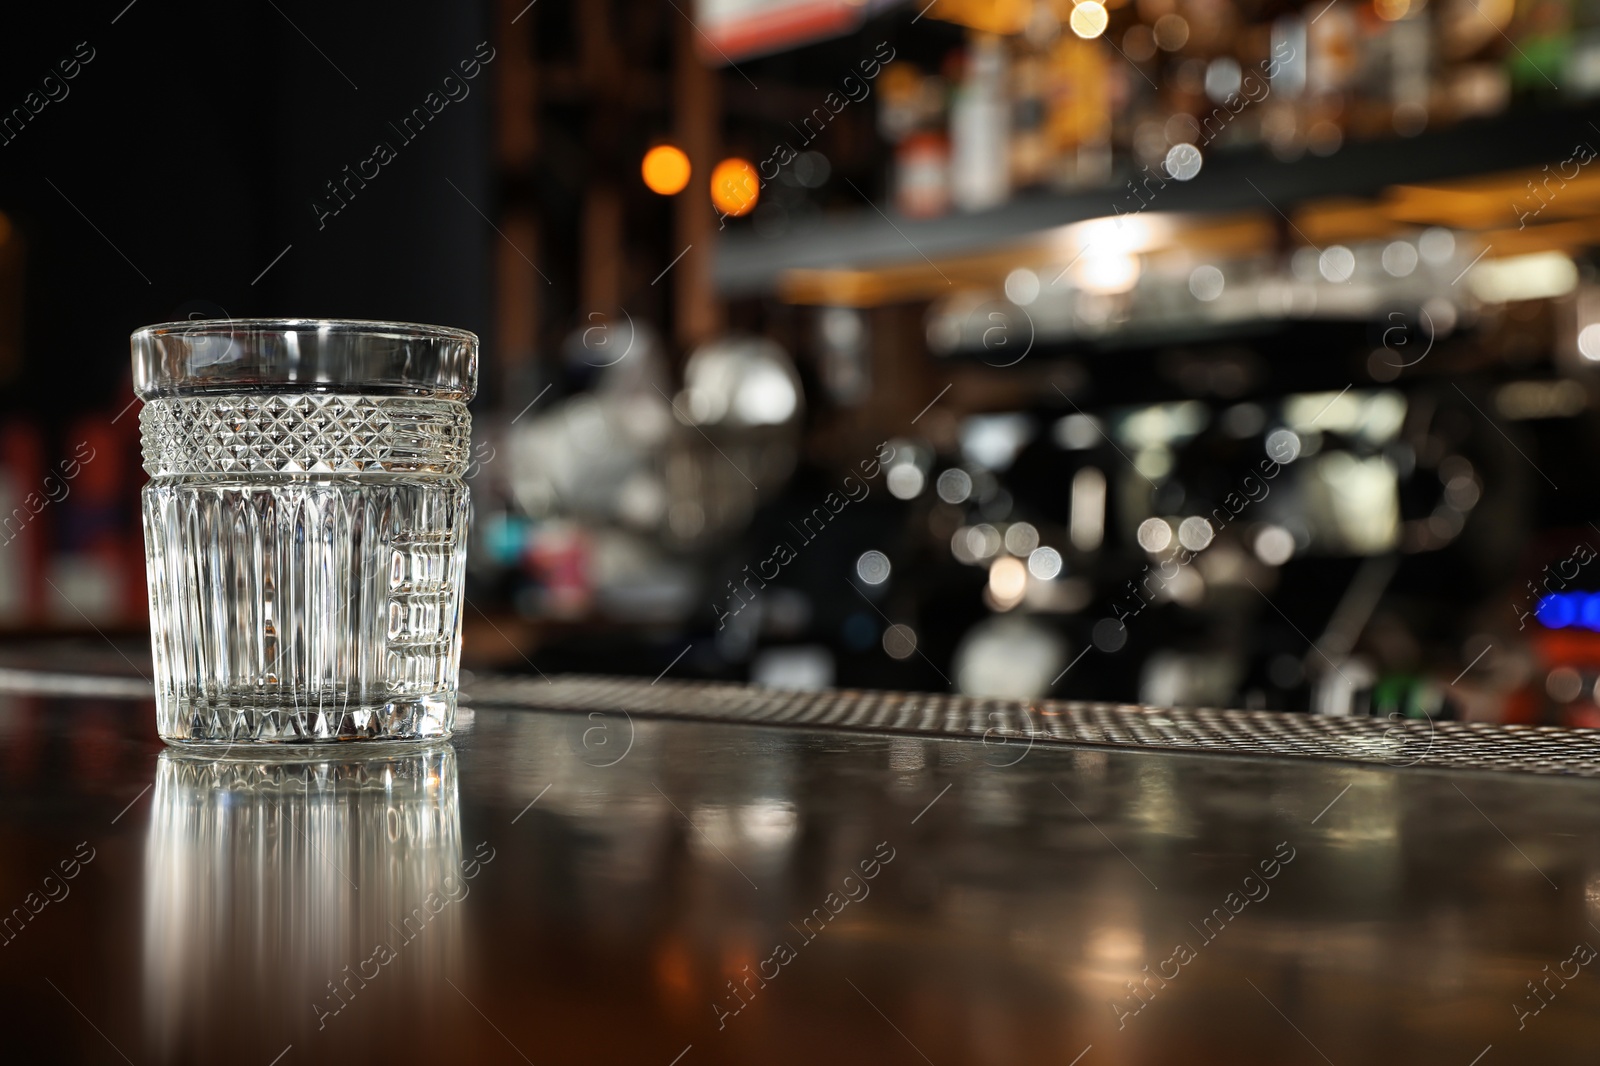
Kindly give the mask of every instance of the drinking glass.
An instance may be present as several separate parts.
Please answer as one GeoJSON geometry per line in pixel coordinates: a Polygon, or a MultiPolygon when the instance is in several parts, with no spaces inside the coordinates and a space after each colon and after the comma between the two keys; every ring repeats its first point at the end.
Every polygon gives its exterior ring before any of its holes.
{"type": "Polygon", "coordinates": [[[470,417],[466,405],[476,389],[477,337],[459,329],[389,322],[254,319],[189,321],[144,327],[131,336],[135,390],[146,403],[140,417],[144,465],[151,478],[142,494],[159,734],[170,745],[418,740],[450,735],[455,714],[469,497],[462,476],[469,458],[470,417]]]}

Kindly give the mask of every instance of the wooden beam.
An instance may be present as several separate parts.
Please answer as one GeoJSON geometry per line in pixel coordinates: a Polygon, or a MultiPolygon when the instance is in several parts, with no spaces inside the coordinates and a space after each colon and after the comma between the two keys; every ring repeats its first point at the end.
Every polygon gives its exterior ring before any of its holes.
{"type": "Polygon", "coordinates": [[[677,29],[675,68],[675,123],[678,142],[691,161],[692,175],[689,187],[675,197],[675,255],[687,247],[687,251],[662,281],[672,283],[675,302],[675,338],[679,349],[685,352],[718,336],[723,330],[724,310],[715,293],[712,277],[712,263],[719,222],[709,198],[709,176],[718,160],[721,105],[719,72],[707,67],[697,53],[696,29],[685,19],[679,19],[677,29]]]}
{"type": "MultiPolygon", "coordinates": [[[[517,369],[533,363],[538,351],[540,309],[546,282],[533,265],[539,261],[539,223],[536,204],[512,203],[505,208],[499,225],[506,239],[496,242],[494,275],[496,318],[495,350],[492,354],[505,372],[501,380],[513,380],[517,369]]],[[[532,48],[533,22],[525,0],[501,0],[496,9],[495,149],[501,175],[523,178],[534,171],[538,145],[537,75],[532,48]]]]}

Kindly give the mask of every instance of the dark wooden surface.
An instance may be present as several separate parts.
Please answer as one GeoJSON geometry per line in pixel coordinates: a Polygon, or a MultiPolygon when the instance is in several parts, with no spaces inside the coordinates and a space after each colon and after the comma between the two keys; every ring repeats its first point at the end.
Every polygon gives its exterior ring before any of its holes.
{"type": "Polygon", "coordinates": [[[638,713],[478,709],[446,747],[366,758],[345,750],[307,761],[191,760],[162,751],[146,701],[0,694],[0,918],[0,1012],[8,1062],[254,1063],[361,1062],[607,1063],[1158,1064],[1592,1062],[1600,1024],[1600,966],[1573,961],[1600,937],[1600,783],[1590,780],[1048,745],[1002,748],[970,740],[657,719],[638,713]]]}

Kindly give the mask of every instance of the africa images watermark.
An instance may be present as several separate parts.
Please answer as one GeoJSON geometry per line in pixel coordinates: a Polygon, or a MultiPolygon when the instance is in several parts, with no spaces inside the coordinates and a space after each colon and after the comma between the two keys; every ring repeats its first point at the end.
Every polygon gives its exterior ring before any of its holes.
{"type": "Polygon", "coordinates": [[[1574,980],[1581,974],[1583,968],[1596,958],[1597,952],[1592,946],[1585,942],[1576,945],[1568,958],[1557,964],[1558,973],[1552,974],[1547,963],[1543,968],[1544,976],[1538,987],[1530,980],[1526,983],[1531,993],[1523,999],[1533,1001],[1538,1006],[1530,1010],[1517,1003],[1512,1003],[1512,1009],[1519,1022],[1519,1032],[1525,1028],[1529,1019],[1536,1016],[1553,1001],[1557,992],[1566,987],[1567,982],[1574,980]],[[1560,988],[1552,989],[1549,985],[1552,980],[1558,982],[1560,988]],[[1574,968],[1570,974],[1563,968],[1569,964],[1574,968]],[[1547,996],[1539,995],[1541,986],[1547,996]]]}
{"type": "MultiPolygon", "coordinates": [[[[1271,79],[1277,76],[1282,66],[1296,58],[1296,49],[1284,40],[1274,50],[1273,55],[1259,64],[1260,74],[1253,70],[1243,74],[1237,91],[1228,94],[1221,104],[1196,123],[1196,134],[1200,145],[1210,145],[1247,106],[1264,101],[1271,92],[1271,79]]],[[[1137,214],[1149,207],[1158,193],[1167,187],[1171,180],[1188,180],[1198,169],[1183,177],[1170,173],[1166,179],[1144,164],[1140,170],[1145,176],[1136,187],[1133,177],[1125,182],[1139,205],[1127,211],[1113,203],[1112,211],[1119,225],[1123,216],[1137,214]],[[1154,190],[1150,187],[1152,180],[1158,184],[1154,190]],[[1150,193],[1148,201],[1140,191],[1150,193]]],[[[1199,147],[1189,143],[1190,162],[1198,163],[1199,147]]],[[[1173,152],[1178,151],[1186,145],[1174,145],[1173,152]]]]}
{"type": "Polygon", "coordinates": [[[1120,603],[1113,602],[1112,609],[1117,621],[1125,631],[1129,620],[1138,616],[1178,575],[1181,568],[1188,565],[1216,540],[1217,536],[1248,507],[1265,500],[1271,491],[1269,484],[1293,458],[1283,461],[1270,457],[1261,461],[1258,467],[1262,476],[1246,475],[1240,482],[1239,491],[1228,492],[1219,506],[1213,509],[1209,517],[1210,535],[1203,546],[1194,550],[1181,544],[1177,552],[1156,564],[1156,572],[1147,562],[1140,577],[1127,581],[1126,586],[1132,593],[1133,607],[1124,609],[1120,603]],[[1151,580],[1156,581],[1156,588],[1151,588],[1151,580]]]}
{"type": "MultiPolygon", "coordinates": [[[[1271,491],[1270,484],[1293,459],[1284,448],[1275,448],[1276,454],[1285,457],[1282,462],[1270,456],[1259,463],[1260,478],[1251,473],[1242,479],[1238,491],[1227,493],[1220,505],[1212,510],[1208,525],[1210,535],[1203,546],[1193,549],[1181,543],[1178,550],[1155,564],[1146,562],[1141,575],[1126,582],[1133,606],[1124,607],[1120,599],[1113,600],[1112,609],[1119,632],[1126,634],[1131,621],[1168,589],[1182,571],[1217,540],[1217,536],[1250,506],[1266,499],[1271,491]]],[[[1020,731],[1009,726],[1005,712],[991,710],[989,718],[998,723],[987,727],[981,739],[984,747],[1008,748],[1012,739],[1026,739],[1026,744],[1015,758],[992,760],[991,766],[1014,766],[1031,752],[1034,740],[1053,738],[1048,731],[1033,724],[1032,712],[1037,708],[1025,703],[1021,712],[1026,726],[1020,731]]],[[[1058,681],[1077,663],[1075,659],[1054,681],[1058,681]]],[[[1080,659],[1097,645],[1091,642],[1080,655],[1080,659]]],[[[1114,621],[1106,618],[1102,624],[1114,621]]]]}
{"type": "MultiPolygon", "coordinates": [[[[800,120],[800,126],[788,123],[801,137],[801,149],[815,141],[834,119],[852,103],[861,103],[871,94],[871,84],[885,65],[895,59],[896,51],[883,40],[874,49],[873,56],[858,62],[859,78],[854,72],[841,78],[839,91],[829,91],[823,99],[822,106],[816,107],[800,120]]],[[[780,143],[756,167],[757,193],[777,177],[782,168],[798,157],[801,151],[785,141],[780,143]]],[[[725,228],[729,214],[743,214],[747,207],[741,204],[741,211],[721,214],[719,229],[725,228]]]]}
{"type": "MultiPolygon", "coordinates": [[[[1271,858],[1260,860],[1257,866],[1261,876],[1252,873],[1244,877],[1239,889],[1228,893],[1220,907],[1216,907],[1202,919],[1199,928],[1189,923],[1202,938],[1201,948],[1212,942],[1252,903],[1262,903],[1271,893],[1266,883],[1276,877],[1296,856],[1296,850],[1286,841],[1277,845],[1271,858]]],[[[1122,1031],[1129,1019],[1141,1013],[1167,984],[1181,976],[1183,968],[1198,959],[1198,949],[1185,941],[1176,946],[1168,957],[1156,963],[1156,973],[1147,963],[1142,969],[1144,976],[1138,984],[1131,980],[1126,983],[1131,995],[1122,1003],[1109,1003],[1122,1031]],[[1128,1002],[1137,1003],[1129,1010],[1128,1002]]]]}
{"type": "Polygon", "coordinates": [[[57,61],[56,70],[42,77],[37,88],[29,91],[24,97],[21,104],[0,118],[0,145],[9,145],[19,136],[24,128],[31,122],[51,103],[59,103],[67,98],[71,90],[68,82],[77,77],[83,67],[96,57],[96,51],[86,40],[75,46],[71,57],[57,61]]]}
{"type": "Polygon", "coordinates": [[[1517,217],[1519,231],[1526,227],[1530,219],[1535,219],[1555,198],[1556,194],[1566,187],[1567,182],[1577,178],[1582,168],[1596,158],[1596,150],[1586,142],[1579,142],[1569,157],[1558,164],[1559,174],[1550,174],[1550,164],[1545,164],[1542,169],[1545,173],[1538,186],[1530,179],[1525,183],[1538,207],[1527,209],[1515,202],[1510,205],[1517,217]],[[1556,188],[1551,187],[1552,180],[1558,184],[1556,188]],[[1572,172],[1566,173],[1569,165],[1572,172]]]}
{"type": "Polygon", "coordinates": [[[1584,566],[1596,557],[1596,550],[1586,542],[1580,542],[1569,556],[1558,563],[1548,563],[1539,571],[1543,579],[1537,587],[1534,578],[1525,583],[1529,593],[1511,606],[1519,621],[1519,631],[1525,628],[1528,618],[1536,616],[1539,603],[1547,596],[1566,590],[1584,566]],[[1570,563],[1573,571],[1568,574],[1564,568],[1570,563]],[[1557,587],[1550,585],[1553,577],[1557,587]]]}
{"type": "MultiPolygon", "coordinates": [[[[401,119],[399,125],[388,123],[398,136],[401,146],[411,143],[424,131],[429,123],[452,103],[462,102],[471,94],[470,82],[480,74],[483,66],[493,61],[498,53],[485,41],[478,44],[472,58],[459,61],[460,78],[454,74],[446,75],[441,82],[442,95],[437,91],[430,91],[423,99],[422,103],[401,119]]],[[[312,201],[311,206],[320,230],[324,229],[328,218],[338,215],[367,183],[379,177],[382,167],[395,160],[400,153],[389,140],[377,141],[369,156],[356,164],[354,170],[347,164],[342,169],[343,176],[325,183],[329,199],[312,201]]]]}
{"type": "Polygon", "coordinates": [[[588,712],[585,718],[591,724],[586,727],[572,747],[582,762],[591,767],[604,769],[617,765],[630,753],[636,739],[637,730],[629,712],[620,708],[615,711],[596,710],[588,712]],[[620,716],[621,722],[626,725],[626,743],[618,743],[622,739],[620,729],[613,735],[614,715],[620,716]]]}
{"type": "MultiPolygon", "coordinates": [[[[788,923],[801,937],[800,948],[814,941],[849,904],[865,901],[871,890],[866,883],[876,877],[896,856],[896,850],[885,840],[877,845],[872,857],[858,862],[860,875],[845,875],[840,885],[843,895],[833,891],[827,893],[822,906],[814,908],[798,925],[788,923]]],[[[783,968],[798,958],[798,950],[787,941],[775,946],[770,954],[756,964],[756,972],[747,964],[742,968],[747,974],[737,985],[732,979],[727,982],[731,996],[738,1006],[731,1009],[715,1002],[711,1004],[720,1031],[725,1028],[728,1020],[742,1012],[766,985],[780,976],[783,968]],[[745,995],[739,994],[742,986],[745,995]]]]}
{"type": "Polygon", "coordinates": [[[392,945],[388,940],[378,943],[368,957],[354,964],[354,973],[350,964],[343,967],[337,985],[331,980],[327,983],[332,995],[325,997],[338,1005],[313,1003],[312,1007],[319,1021],[318,1030],[325,1028],[327,1019],[341,1013],[369,981],[375,980],[382,972],[381,968],[399,958],[400,951],[419,936],[439,913],[452,903],[460,903],[471,892],[466,882],[476,877],[496,856],[496,851],[485,842],[476,847],[474,859],[460,860],[461,876],[448,875],[442,880],[441,891],[433,891],[401,921],[402,928],[391,925],[400,938],[392,945]],[[368,964],[373,968],[369,974],[365,968],[368,964]],[[482,853],[486,847],[490,850],[487,856],[482,853]]]}
{"type": "MultiPolygon", "coordinates": [[[[803,546],[817,539],[833,519],[852,503],[858,503],[870,494],[869,481],[876,477],[882,468],[893,460],[897,451],[886,442],[881,442],[874,457],[860,461],[861,478],[852,473],[845,476],[838,491],[829,491],[820,505],[800,519],[800,526],[789,525],[797,534],[803,546]]],[[[749,597],[748,602],[735,585],[735,578],[728,581],[729,596],[723,601],[723,611],[712,605],[717,618],[719,631],[725,627],[728,619],[737,615],[755,599],[757,592],[766,588],[767,582],[776,580],[782,570],[798,556],[798,550],[787,541],[780,541],[768,556],[755,564],[755,573],[751,573],[750,563],[744,566],[743,590],[749,597]]]]}
{"type": "Polygon", "coordinates": [[[81,468],[96,457],[96,450],[85,441],[74,450],[74,457],[60,462],[58,474],[47,475],[42,482],[43,495],[31,491],[15,509],[0,522],[0,546],[14,541],[30,523],[52,503],[61,503],[70,495],[71,483],[80,473],[81,468]],[[83,455],[84,449],[88,449],[89,455],[83,455]]]}
{"type": "Polygon", "coordinates": [[[0,918],[0,946],[8,946],[34,918],[52,902],[61,903],[71,892],[65,882],[72,880],[96,857],[97,851],[85,841],[80,843],[75,850],[72,858],[59,860],[60,877],[53,873],[45,876],[41,884],[42,895],[37,891],[28,892],[21,907],[14,908],[10,914],[0,918]],[[88,855],[83,853],[87,847],[88,855]]]}
{"type": "Polygon", "coordinates": [[[1427,307],[1423,306],[1417,309],[1417,322],[1413,323],[1404,311],[1390,311],[1387,316],[1388,326],[1382,331],[1379,350],[1401,358],[1398,363],[1385,358],[1383,362],[1395,370],[1407,369],[1420,363],[1430,354],[1438,335],[1438,330],[1427,307]],[[1422,352],[1413,359],[1407,360],[1399,349],[1409,346],[1412,342],[1413,333],[1420,326],[1426,326],[1425,342],[1422,352]]]}

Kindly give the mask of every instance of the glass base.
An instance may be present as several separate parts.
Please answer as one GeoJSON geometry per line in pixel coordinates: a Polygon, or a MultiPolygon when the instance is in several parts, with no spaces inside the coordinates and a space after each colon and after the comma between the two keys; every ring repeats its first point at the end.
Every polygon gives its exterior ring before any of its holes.
{"type": "Polygon", "coordinates": [[[251,696],[227,698],[201,699],[162,694],[157,697],[157,727],[163,742],[188,748],[237,746],[247,744],[282,745],[329,744],[358,742],[430,741],[448,738],[453,730],[457,700],[454,692],[392,698],[382,703],[325,697],[314,705],[287,703],[281,698],[251,696]]]}

